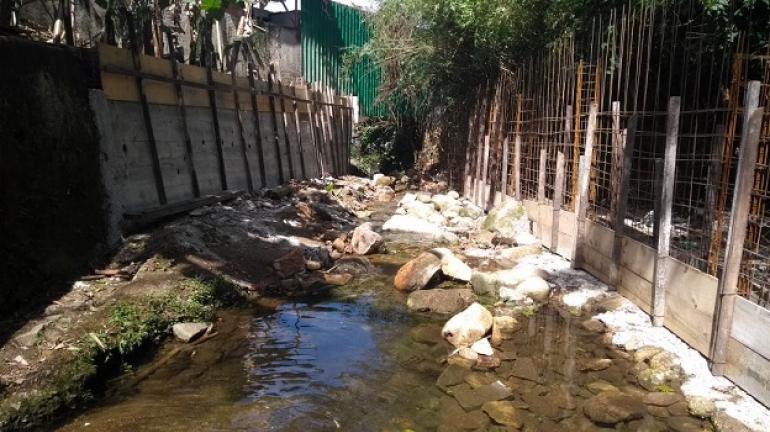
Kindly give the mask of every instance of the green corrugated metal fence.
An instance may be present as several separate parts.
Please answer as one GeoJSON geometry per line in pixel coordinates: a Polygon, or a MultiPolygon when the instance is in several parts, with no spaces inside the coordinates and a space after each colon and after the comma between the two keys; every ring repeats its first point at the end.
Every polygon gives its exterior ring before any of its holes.
{"type": "Polygon", "coordinates": [[[359,106],[361,115],[370,117],[384,115],[383,110],[375,104],[380,78],[380,71],[370,60],[364,59],[353,66],[349,73],[343,70],[343,60],[345,53],[353,47],[361,46],[368,41],[371,36],[362,12],[352,7],[324,0],[301,0],[302,24],[302,56],[304,77],[309,83],[320,82],[344,94],[359,96],[359,106]]]}

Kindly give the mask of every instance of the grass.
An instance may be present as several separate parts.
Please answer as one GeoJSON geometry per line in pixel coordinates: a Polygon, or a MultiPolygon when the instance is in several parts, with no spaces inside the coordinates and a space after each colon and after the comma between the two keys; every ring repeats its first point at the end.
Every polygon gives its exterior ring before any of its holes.
{"type": "Polygon", "coordinates": [[[87,332],[81,338],[77,350],[52,370],[48,379],[36,384],[34,391],[20,392],[0,402],[0,430],[25,430],[43,426],[66,410],[81,406],[93,399],[93,390],[99,383],[100,377],[131,369],[127,360],[151,345],[160,343],[170,332],[171,327],[178,322],[211,320],[217,307],[233,304],[240,298],[236,287],[221,278],[202,279],[193,278],[184,280],[167,293],[157,297],[143,297],[123,300],[110,307],[103,322],[97,324],[99,331],[87,332]]]}

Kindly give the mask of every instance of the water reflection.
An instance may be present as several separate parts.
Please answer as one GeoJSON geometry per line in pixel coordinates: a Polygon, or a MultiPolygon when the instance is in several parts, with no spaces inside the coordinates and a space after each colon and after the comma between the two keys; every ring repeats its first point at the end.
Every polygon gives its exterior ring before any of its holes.
{"type": "Polygon", "coordinates": [[[354,303],[328,303],[317,305],[296,303],[283,305],[275,314],[253,321],[249,351],[246,357],[248,379],[247,397],[253,399],[270,396],[283,397],[320,394],[328,388],[343,385],[343,375],[361,373],[380,369],[383,365],[382,357],[377,354],[375,339],[367,317],[354,303]]]}

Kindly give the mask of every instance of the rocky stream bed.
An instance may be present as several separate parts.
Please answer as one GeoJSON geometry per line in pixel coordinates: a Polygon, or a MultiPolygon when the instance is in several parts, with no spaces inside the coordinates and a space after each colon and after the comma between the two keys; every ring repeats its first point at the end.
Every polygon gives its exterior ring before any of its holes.
{"type": "MultiPolygon", "coordinates": [[[[183,273],[191,265],[216,275],[238,290],[246,300],[221,307],[208,320],[169,327],[180,341],[164,344],[106,383],[91,408],[57,423],[58,430],[151,431],[221,430],[234,431],[653,431],[770,430],[768,412],[727,381],[710,376],[704,359],[663,329],[654,329],[640,310],[583,271],[571,269],[567,261],[544,250],[530,232],[523,205],[508,200],[486,213],[440,183],[376,176],[372,180],[353,178],[265,191],[260,197],[199,209],[165,226],[158,235],[128,239],[116,264],[137,266],[129,282],[106,283],[82,305],[98,315],[100,294],[157,284],[158,273],[183,273]],[[166,263],[156,254],[136,265],[137,250],[160,238],[175,245],[172,262],[166,263]]],[[[78,345],[55,338],[56,322],[70,310],[63,306],[43,327],[27,326],[21,337],[34,330],[35,343],[3,353],[9,365],[17,354],[25,360],[62,344],[78,345]]],[[[23,383],[24,373],[6,375],[23,383]]]]}

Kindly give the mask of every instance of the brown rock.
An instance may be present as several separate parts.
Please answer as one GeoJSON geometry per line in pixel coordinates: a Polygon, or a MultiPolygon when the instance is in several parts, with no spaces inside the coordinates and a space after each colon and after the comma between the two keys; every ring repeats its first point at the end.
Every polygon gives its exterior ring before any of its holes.
{"type": "Polygon", "coordinates": [[[649,405],[652,405],[660,407],[667,407],[682,400],[682,398],[679,394],[671,392],[653,392],[645,395],[643,402],[649,405]]]}
{"type": "Polygon", "coordinates": [[[482,410],[490,416],[495,423],[516,428],[520,428],[522,426],[523,422],[521,414],[512,402],[508,401],[490,401],[492,402],[487,402],[482,405],[482,410]]]}
{"type": "Polygon", "coordinates": [[[327,284],[340,286],[345,285],[350,282],[353,278],[352,274],[344,273],[324,273],[324,280],[327,284]]]}
{"type": "Polygon", "coordinates": [[[475,296],[472,290],[466,289],[449,289],[435,288],[437,289],[420,290],[410,293],[407,299],[407,307],[411,310],[444,314],[452,314],[464,309],[474,302],[475,296]]]}
{"type": "Polygon", "coordinates": [[[424,288],[440,268],[441,264],[441,260],[435,255],[429,252],[424,252],[414,259],[403,265],[396,274],[394,282],[395,288],[402,291],[413,291],[424,288]]]}
{"type": "Polygon", "coordinates": [[[301,249],[296,248],[273,262],[273,267],[280,277],[286,278],[294,275],[298,273],[303,272],[306,268],[305,258],[301,249]]]}
{"type": "Polygon", "coordinates": [[[345,249],[347,239],[347,235],[343,235],[339,237],[338,237],[333,241],[332,246],[334,250],[341,252],[343,252],[345,249]]]}
{"type": "Polygon", "coordinates": [[[364,223],[355,229],[352,234],[350,246],[352,253],[359,255],[364,255],[376,252],[380,247],[382,245],[383,239],[381,235],[373,231],[371,223],[364,223]]]}
{"type": "Polygon", "coordinates": [[[612,391],[601,393],[588,400],[584,405],[583,410],[586,416],[596,423],[610,425],[618,423],[642,418],[647,411],[645,405],[639,400],[631,396],[617,392],[612,391]]]}

